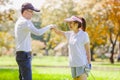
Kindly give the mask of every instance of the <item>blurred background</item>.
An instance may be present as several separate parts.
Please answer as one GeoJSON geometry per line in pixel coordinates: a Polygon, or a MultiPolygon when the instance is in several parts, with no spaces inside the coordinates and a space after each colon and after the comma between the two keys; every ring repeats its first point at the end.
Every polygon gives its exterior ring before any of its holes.
{"type": "MultiPolygon", "coordinates": [[[[35,13],[32,19],[33,22],[37,28],[41,28],[47,25],[52,24],[56,24],[60,30],[66,31],[70,30],[69,29],[67,25],[64,21],[64,19],[73,15],[74,15],[85,18],[87,22],[87,28],[86,32],[88,32],[90,39],[91,43],[90,43],[92,62],[92,69],[90,74],[88,78],[88,80],[120,80],[120,0],[0,0],[0,73],[3,75],[0,75],[0,80],[17,80],[18,78],[17,65],[15,61],[15,47],[14,30],[14,26],[16,21],[19,17],[21,15],[20,11],[21,5],[25,2],[29,2],[42,11],[39,13],[35,13]]],[[[41,36],[36,36],[32,34],[32,52],[33,58],[32,62],[33,68],[33,80],[72,80],[71,76],[70,69],[68,66],[68,54],[67,43],[65,39],[51,31],[48,31],[48,32],[41,36]]]]}

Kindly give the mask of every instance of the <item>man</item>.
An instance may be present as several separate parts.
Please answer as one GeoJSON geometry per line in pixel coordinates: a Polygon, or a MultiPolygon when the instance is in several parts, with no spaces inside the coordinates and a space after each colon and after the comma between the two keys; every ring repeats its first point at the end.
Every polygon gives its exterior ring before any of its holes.
{"type": "Polygon", "coordinates": [[[15,25],[15,32],[16,48],[16,60],[19,67],[19,79],[22,80],[32,80],[32,76],[31,63],[31,49],[32,51],[31,46],[31,33],[35,34],[36,35],[41,35],[47,31],[52,28],[52,25],[49,25],[41,29],[37,29],[30,20],[31,19],[33,15],[33,11],[37,12],[41,11],[39,10],[34,8],[32,4],[30,3],[25,3],[22,5],[21,12],[22,16],[18,19],[15,25]]]}

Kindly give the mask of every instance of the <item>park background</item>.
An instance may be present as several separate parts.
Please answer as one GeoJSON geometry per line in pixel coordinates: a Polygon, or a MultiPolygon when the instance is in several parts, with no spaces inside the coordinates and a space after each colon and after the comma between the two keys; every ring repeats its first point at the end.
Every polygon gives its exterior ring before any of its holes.
{"type": "MultiPolygon", "coordinates": [[[[90,74],[88,78],[88,80],[120,80],[120,0],[17,0],[0,0],[0,80],[18,80],[18,67],[15,60],[15,47],[14,30],[14,26],[17,19],[20,15],[20,7],[23,2],[29,2],[34,3],[32,4],[41,10],[41,12],[39,13],[35,13],[33,18],[32,19],[33,22],[37,28],[41,28],[47,25],[52,24],[56,24],[60,30],[66,31],[70,30],[69,29],[67,25],[64,21],[64,19],[73,15],[80,16],[81,18],[81,16],[85,18],[87,22],[87,28],[86,32],[88,32],[91,42],[90,44],[92,61],[92,69],[90,74]]],[[[70,71],[70,67],[68,65],[68,52],[67,43],[65,39],[63,37],[56,34],[52,31],[47,31],[44,35],[40,36],[36,36],[32,34],[32,56],[33,56],[32,60],[33,76],[33,80],[72,80],[70,71]]]]}

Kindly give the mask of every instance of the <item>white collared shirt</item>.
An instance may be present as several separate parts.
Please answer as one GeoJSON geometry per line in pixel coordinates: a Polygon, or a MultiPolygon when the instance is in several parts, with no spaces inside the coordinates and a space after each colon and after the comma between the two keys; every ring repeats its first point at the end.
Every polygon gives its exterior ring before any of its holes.
{"type": "Polygon", "coordinates": [[[37,29],[30,20],[25,19],[24,17],[20,17],[17,21],[15,25],[15,33],[16,47],[16,51],[31,51],[32,50],[31,47],[31,33],[35,34],[36,35],[41,35],[45,33],[45,32],[51,28],[51,26],[47,26],[41,29],[37,29]]]}
{"type": "Polygon", "coordinates": [[[65,35],[68,41],[69,55],[69,63],[71,67],[79,67],[87,64],[88,62],[85,48],[85,44],[89,42],[90,42],[89,39],[88,34],[85,32],[81,30],[77,33],[75,33],[72,31],[65,32],[65,35]]]}

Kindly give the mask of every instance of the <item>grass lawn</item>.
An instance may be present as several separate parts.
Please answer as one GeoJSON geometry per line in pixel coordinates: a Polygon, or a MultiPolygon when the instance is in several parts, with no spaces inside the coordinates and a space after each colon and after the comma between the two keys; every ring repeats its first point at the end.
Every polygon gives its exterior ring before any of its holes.
{"type": "MultiPolygon", "coordinates": [[[[33,68],[33,73],[32,71],[33,75],[33,80],[70,80],[71,78],[70,73],[67,72],[69,72],[68,69],[66,69],[62,68],[64,69],[59,68],[61,69],[57,68],[58,69],[54,68],[33,68]]],[[[0,76],[0,80],[19,80],[18,77],[18,72],[17,71],[19,70],[15,69],[12,69],[8,68],[10,69],[6,69],[4,68],[5,69],[1,68],[3,69],[0,69],[0,74],[1,74],[0,76]]]]}
{"type": "MultiPolygon", "coordinates": [[[[70,69],[68,68],[33,68],[33,80],[72,80],[70,72],[70,69]]],[[[88,80],[94,80],[95,77],[95,80],[120,80],[120,72],[110,71],[91,71],[92,75],[90,74],[88,78],[88,80]]],[[[5,68],[3,69],[4,68],[0,69],[0,75],[1,73],[0,78],[0,80],[18,80],[18,74],[17,69],[10,69],[12,68],[6,69],[5,68]]]]}
{"type": "MultiPolygon", "coordinates": [[[[43,56],[41,57],[33,57],[32,60],[32,65],[35,66],[68,66],[68,58],[66,57],[50,56],[43,56]]],[[[118,63],[119,62],[115,62],[115,64],[109,64],[111,63],[107,60],[108,61],[104,60],[96,60],[96,62],[92,62],[92,66],[96,66],[96,64],[98,68],[98,66],[101,67],[109,67],[116,68],[120,68],[120,62],[118,63]]],[[[11,56],[12,57],[4,56],[2,57],[0,57],[0,66],[17,66],[15,59],[15,57],[11,56]]]]}
{"type": "MultiPolygon", "coordinates": [[[[68,58],[66,57],[61,57],[49,56],[46,56],[42,57],[33,57],[32,60],[32,65],[35,66],[68,66],[68,58]]],[[[11,56],[12,57],[4,56],[2,57],[0,57],[0,65],[3,66],[17,66],[15,59],[15,57],[11,56]]]]}
{"type": "MultiPolygon", "coordinates": [[[[46,56],[44,57],[33,57],[32,64],[33,68],[32,66],[33,72],[32,71],[33,75],[33,80],[72,80],[71,76],[70,69],[69,67],[54,67],[57,66],[68,66],[68,58],[66,57],[58,57],[46,56]]],[[[108,61],[99,61],[97,62],[92,62],[93,68],[88,78],[88,80],[120,80],[120,63],[115,63],[114,65],[109,63],[108,61]],[[100,67],[99,68],[99,69],[96,68],[100,67]],[[91,74],[92,72],[92,76],[91,74]]],[[[2,57],[0,57],[0,80],[18,80],[18,68],[14,57],[10,57],[4,56],[2,57]]]]}

